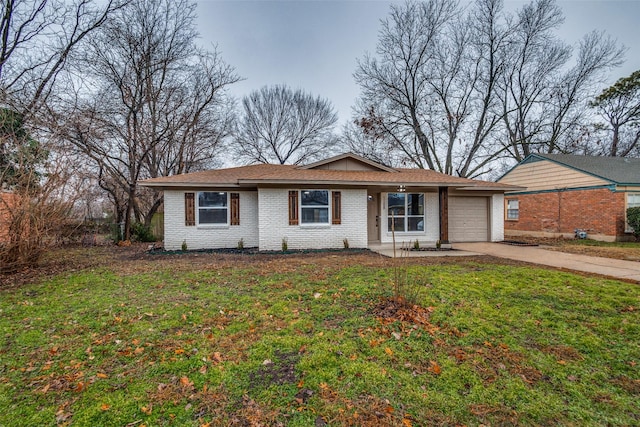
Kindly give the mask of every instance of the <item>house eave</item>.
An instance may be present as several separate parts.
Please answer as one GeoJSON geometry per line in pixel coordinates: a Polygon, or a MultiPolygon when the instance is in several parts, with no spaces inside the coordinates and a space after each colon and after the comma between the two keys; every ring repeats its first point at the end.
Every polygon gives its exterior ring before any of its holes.
{"type": "Polygon", "coordinates": [[[472,191],[487,191],[508,192],[525,190],[527,188],[525,187],[510,185],[505,185],[503,186],[476,186],[458,187],[457,190],[472,191]]]}
{"type": "Polygon", "coordinates": [[[142,186],[155,188],[160,189],[196,188],[242,188],[243,186],[237,183],[221,183],[199,182],[166,182],[160,183],[139,181],[138,184],[142,186]]]}

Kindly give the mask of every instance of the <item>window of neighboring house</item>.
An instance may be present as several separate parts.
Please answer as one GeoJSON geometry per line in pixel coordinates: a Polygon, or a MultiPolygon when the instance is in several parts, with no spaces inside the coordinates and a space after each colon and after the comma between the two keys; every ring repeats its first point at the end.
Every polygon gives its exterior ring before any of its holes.
{"type": "MultiPolygon", "coordinates": [[[[627,199],[626,208],[639,207],[640,205],[640,193],[627,193],[627,199]]],[[[625,232],[632,233],[633,229],[629,226],[626,220],[626,209],[625,210],[625,232]]]]}
{"type": "Polygon", "coordinates": [[[226,192],[198,192],[197,202],[198,222],[199,225],[207,225],[211,224],[216,225],[224,225],[228,224],[228,198],[226,192]]]}
{"type": "Polygon", "coordinates": [[[403,232],[419,232],[424,231],[425,216],[424,213],[424,194],[420,193],[388,193],[387,198],[388,231],[403,232]]]}
{"type": "Polygon", "coordinates": [[[506,202],[507,206],[506,215],[506,219],[508,220],[517,221],[519,218],[519,200],[517,199],[507,199],[506,202]]]}
{"type": "Polygon", "coordinates": [[[329,224],[329,190],[303,190],[300,192],[301,198],[300,208],[301,210],[301,224],[329,224]]]}

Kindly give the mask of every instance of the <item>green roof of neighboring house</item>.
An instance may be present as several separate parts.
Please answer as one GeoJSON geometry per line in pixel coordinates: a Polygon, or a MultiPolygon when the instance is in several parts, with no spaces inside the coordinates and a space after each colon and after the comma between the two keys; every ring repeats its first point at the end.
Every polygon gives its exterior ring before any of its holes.
{"type": "Polygon", "coordinates": [[[621,185],[640,185],[640,159],[636,158],[607,157],[601,156],[589,156],[565,154],[531,154],[519,164],[523,164],[546,160],[554,162],[571,168],[612,182],[621,185]]]}

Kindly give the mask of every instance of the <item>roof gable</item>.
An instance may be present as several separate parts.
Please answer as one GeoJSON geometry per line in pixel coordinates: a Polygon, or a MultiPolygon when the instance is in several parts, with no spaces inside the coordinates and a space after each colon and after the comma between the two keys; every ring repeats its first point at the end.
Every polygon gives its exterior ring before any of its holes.
{"type": "Polygon", "coordinates": [[[371,171],[398,172],[392,168],[373,161],[357,155],[353,153],[345,153],[340,155],[309,164],[298,167],[300,169],[320,169],[331,170],[354,171],[371,171]]]}
{"type": "Polygon", "coordinates": [[[256,188],[262,186],[333,186],[394,188],[400,186],[419,188],[430,188],[447,187],[465,190],[476,190],[500,192],[519,189],[520,187],[500,183],[481,181],[447,175],[432,170],[418,169],[393,169],[350,153],[349,153],[304,166],[261,164],[223,169],[218,169],[149,179],[139,182],[144,186],[160,188],[256,188]]]}
{"type": "Polygon", "coordinates": [[[593,156],[587,156],[564,154],[531,154],[508,172],[503,177],[510,173],[512,170],[521,165],[533,163],[546,160],[619,185],[640,185],[640,159],[615,157],[593,156]]]}

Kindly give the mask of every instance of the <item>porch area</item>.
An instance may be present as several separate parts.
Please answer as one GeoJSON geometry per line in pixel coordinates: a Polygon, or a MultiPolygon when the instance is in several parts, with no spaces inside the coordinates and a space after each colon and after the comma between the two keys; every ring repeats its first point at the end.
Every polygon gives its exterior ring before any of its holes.
{"type": "Polygon", "coordinates": [[[465,256],[476,256],[480,253],[456,249],[453,244],[442,244],[440,250],[436,250],[436,242],[421,244],[420,250],[412,250],[413,246],[413,242],[396,242],[395,251],[393,243],[369,242],[368,249],[383,256],[392,258],[427,257],[465,256]]]}

